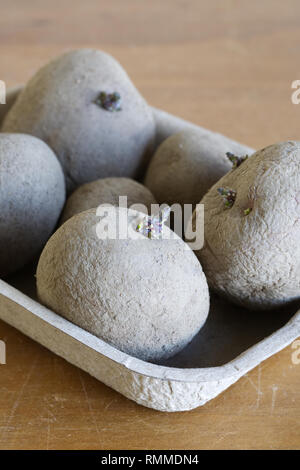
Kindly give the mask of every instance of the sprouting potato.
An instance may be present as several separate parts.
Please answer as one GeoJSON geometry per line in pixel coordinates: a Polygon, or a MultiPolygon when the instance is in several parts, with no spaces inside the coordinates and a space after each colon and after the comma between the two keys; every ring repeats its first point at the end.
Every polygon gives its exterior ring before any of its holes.
{"type": "Polygon", "coordinates": [[[107,54],[97,50],[83,49],[67,53],[52,61],[37,72],[20,94],[4,120],[2,132],[16,132],[34,135],[45,141],[53,150],[62,164],[66,179],[68,192],[82,184],[100,178],[111,176],[126,176],[136,178],[142,174],[147,164],[155,140],[155,124],[151,109],[133,85],[125,71],[116,60],[107,54]]]}
{"type": "Polygon", "coordinates": [[[63,224],[50,239],[42,252],[37,269],[37,288],[40,301],[60,315],[123,351],[144,360],[159,360],[172,356],[188,344],[206,321],[209,308],[209,296],[207,283],[200,264],[193,252],[179,237],[170,238],[171,233],[168,227],[164,228],[164,239],[150,239],[135,229],[136,225],[130,218],[144,218],[145,214],[134,211],[112,206],[102,226],[97,229],[99,219],[94,208],[76,215],[63,224]],[[118,216],[128,217],[129,236],[123,239],[108,237],[104,225],[109,228],[114,225],[118,216]]]}
{"type": "Polygon", "coordinates": [[[210,287],[234,301],[251,309],[269,309],[279,307],[300,298],[300,142],[290,141],[272,145],[256,152],[248,159],[242,161],[211,188],[201,201],[205,208],[205,247],[196,253],[202,265],[210,287]]]}

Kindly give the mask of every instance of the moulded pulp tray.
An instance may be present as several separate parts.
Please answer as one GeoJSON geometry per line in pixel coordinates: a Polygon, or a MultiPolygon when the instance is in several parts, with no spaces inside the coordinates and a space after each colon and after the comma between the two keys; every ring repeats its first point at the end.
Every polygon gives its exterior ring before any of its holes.
{"type": "MultiPolygon", "coordinates": [[[[264,360],[283,349],[300,336],[300,313],[299,306],[295,305],[281,312],[248,312],[214,296],[211,300],[211,310],[207,323],[190,345],[178,355],[162,364],[152,364],[127,355],[61,317],[37,302],[35,296],[34,266],[25,269],[5,282],[0,280],[0,318],[47,348],[129,398],[142,405],[162,411],[180,411],[192,409],[204,404],[215,397],[264,360]]],[[[157,125],[157,145],[169,135],[186,127],[196,127],[201,130],[203,137],[222,139],[229,149],[242,146],[220,135],[193,125],[159,110],[154,109],[157,125]]],[[[0,119],[19,91],[14,89],[8,96],[8,105],[0,108],[0,119]]]]}

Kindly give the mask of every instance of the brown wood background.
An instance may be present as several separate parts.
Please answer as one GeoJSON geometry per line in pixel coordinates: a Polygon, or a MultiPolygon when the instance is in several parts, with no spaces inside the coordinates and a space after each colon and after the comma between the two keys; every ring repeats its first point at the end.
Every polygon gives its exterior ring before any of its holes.
{"type": "MultiPolygon", "coordinates": [[[[101,48],[114,55],[128,71],[134,82],[151,104],[258,148],[281,140],[300,139],[300,107],[291,103],[291,81],[300,79],[299,58],[300,30],[300,4],[298,0],[210,1],[188,0],[129,0],[95,1],[54,0],[48,1],[26,0],[0,0],[0,79],[12,86],[23,83],[47,60],[68,49],[87,46],[101,48]]],[[[7,325],[0,323],[0,338],[7,343],[7,365],[0,365],[0,449],[185,449],[300,448],[300,365],[293,364],[291,358],[293,350],[289,347],[254,370],[223,394],[203,407],[190,412],[165,414],[138,406],[59,358],[7,325]]]]}

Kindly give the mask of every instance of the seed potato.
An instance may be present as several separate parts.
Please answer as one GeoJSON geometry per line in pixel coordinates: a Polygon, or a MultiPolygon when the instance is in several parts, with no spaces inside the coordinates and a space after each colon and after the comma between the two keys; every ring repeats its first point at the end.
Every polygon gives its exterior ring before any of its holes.
{"type": "Polygon", "coordinates": [[[109,204],[117,206],[119,205],[119,196],[127,196],[127,207],[129,208],[134,204],[143,205],[147,209],[149,214],[151,214],[151,205],[156,203],[156,201],[150,190],[141,184],[129,178],[116,178],[113,177],[109,178],[103,178],[90,183],[86,183],[75,190],[68,199],[61,218],[61,224],[76,214],[86,210],[98,207],[101,204],[109,204]]]}
{"type": "Polygon", "coordinates": [[[143,171],[151,153],[155,137],[155,124],[151,109],[136,89],[119,63],[109,55],[98,50],[82,49],[67,53],[55,59],[38,71],[21,93],[4,120],[2,132],[19,132],[34,135],[45,141],[54,151],[62,165],[66,178],[68,193],[84,183],[103,177],[118,176],[138,177],[143,171]]]}
{"type": "Polygon", "coordinates": [[[238,167],[227,174],[211,188],[201,201],[205,207],[205,247],[196,253],[202,265],[210,287],[234,301],[251,309],[269,309],[279,307],[289,302],[300,298],[300,142],[291,141],[275,144],[258,151],[238,167]]]}
{"type": "Polygon", "coordinates": [[[0,133],[0,271],[0,276],[4,277],[22,267],[40,252],[56,225],[65,201],[65,185],[64,176],[60,164],[51,149],[42,141],[32,136],[26,135],[0,133]]]}
{"type": "MultiPolygon", "coordinates": [[[[40,301],[60,315],[123,351],[144,360],[158,360],[172,356],[188,344],[205,322],[209,308],[209,296],[207,283],[200,264],[192,251],[180,238],[174,235],[174,239],[150,239],[132,229],[135,237],[124,239],[105,238],[105,228],[96,229],[99,219],[94,208],[73,217],[60,227],[50,239],[43,251],[38,264],[37,273],[37,290],[40,301]]],[[[108,212],[106,222],[108,227],[112,227],[117,216],[135,217],[132,227],[136,227],[136,219],[145,215],[134,211],[128,211],[124,208],[112,207],[108,212]]],[[[170,230],[165,226],[165,234],[170,236],[170,230]]]]}

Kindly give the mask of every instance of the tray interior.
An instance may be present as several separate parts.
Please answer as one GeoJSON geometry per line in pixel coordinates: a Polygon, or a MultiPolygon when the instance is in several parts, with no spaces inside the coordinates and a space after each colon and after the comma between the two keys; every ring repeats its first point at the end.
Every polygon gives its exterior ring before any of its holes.
{"type": "MultiPolygon", "coordinates": [[[[192,368],[198,368],[220,366],[227,363],[252,346],[285,325],[300,307],[299,303],[277,311],[261,312],[251,312],[231,304],[215,295],[212,295],[210,313],[206,324],[190,344],[182,351],[172,358],[159,364],[169,366],[169,367],[192,368]]],[[[16,274],[5,280],[14,287],[37,301],[34,275],[36,264],[27,267],[16,274]]]]}

